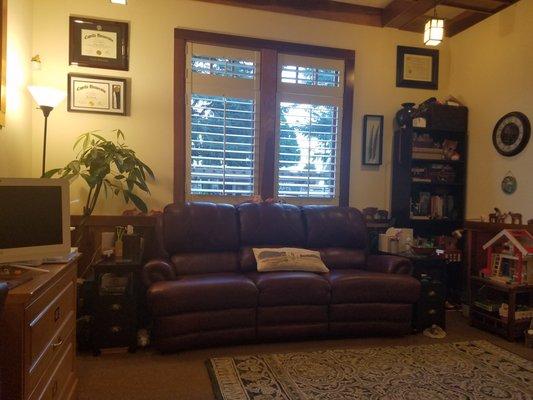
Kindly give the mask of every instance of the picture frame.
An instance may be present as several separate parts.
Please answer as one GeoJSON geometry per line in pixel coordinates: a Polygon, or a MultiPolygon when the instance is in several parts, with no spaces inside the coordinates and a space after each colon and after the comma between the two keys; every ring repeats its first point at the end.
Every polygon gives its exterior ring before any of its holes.
{"type": "Polygon", "coordinates": [[[438,90],[439,70],[439,50],[413,47],[397,46],[397,62],[396,85],[398,87],[413,88],[433,90],[438,90]]]}
{"type": "Polygon", "coordinates": [[[123,22],[72,16],[69,19],[69,64],[85,67],[100,68],[118,70],[129,70],[129,59],[128,55],[129,43],[129,23],[123,22]]]}
{"type": "Polygon", "coordinates": [[[7,59],[6,55],[7,45],[7,14],[8,0],[0,0],[0,47],[0,129],[5,126],[6,118],[6,92],[7,88],[6,81],[7,59]]]}
{"type": "Polygon", "coordinates": [[[384,119],[383,115],[365,115],[363,121],[363,138],[362,165],[377,166],[382,165],[383,141],[383,129],[384,119]]]}
{"type": "Polygon", "coordinates": [[[68,100],[67,108],[69,112],[79,112],[118,115],[127,115],[127,80],[124,78],[110,77],[91,75],[70,73],[68,76],[68,100]]]}

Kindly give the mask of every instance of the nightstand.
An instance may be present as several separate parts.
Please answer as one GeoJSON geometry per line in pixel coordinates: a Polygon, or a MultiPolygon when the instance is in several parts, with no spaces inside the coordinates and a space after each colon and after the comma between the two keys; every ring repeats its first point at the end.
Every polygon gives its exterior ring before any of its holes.
{"type": "Polygon", "coordinates": [[[112,258],[98,262],[94,267],[94,293],[93,316],[94,320],[92,337],[93,353],[99,356],[101,349],[108,348],[127,347],[130,352],[135,352],[137,344],[137,332],[139,324],[138,310],[139,306],[140,274],[142,263],[140,257],[136,260],[116,260],[112,258]]]}

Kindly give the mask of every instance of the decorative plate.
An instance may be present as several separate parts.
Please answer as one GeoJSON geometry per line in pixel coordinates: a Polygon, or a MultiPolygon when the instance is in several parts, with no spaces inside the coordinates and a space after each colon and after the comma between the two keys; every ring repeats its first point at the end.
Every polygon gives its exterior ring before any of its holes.
{"type": "Polygon", "coordinates": [[[517,182],[516,178],[512,175],[509,174],[503,178],[501,185],[502,191],[507,194],[513,194],[517,189],[517,182]]]}
{"type": "Polygon", "coordinates": [[[525,114],[518,112],[511,112],[502,117],[497,123],[494,129],[492,138],[494,146],[501,155],[509,157],[519,154],[527,145],[530,138],[531,129],[530,122],[525,114]]]}

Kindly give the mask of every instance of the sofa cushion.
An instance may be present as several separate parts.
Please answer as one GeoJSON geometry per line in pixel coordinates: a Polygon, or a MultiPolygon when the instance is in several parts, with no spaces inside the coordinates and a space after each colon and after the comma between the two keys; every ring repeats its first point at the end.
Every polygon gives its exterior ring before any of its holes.
{"type": "Polygon", "coordinates": [[[356,268],[364,269],[366,262],[366,252],[362,249],[355,249],[332,247],[318,249],[316,250],[320,251],[321,257],[325,264],[330,269],[358,269],[356,268]]]}
{"type": "Polygon", "coordinates": [[[258,291],[254,283],[242,274],[226,273],[218,273],[216,274],[194,275],[186,276],[174,281],[163,281],[154,283],[148,290],[147,297],[151,310],[155,316],[172,315],[181,313],[239,308],[252,308],[257,306],[258,291]]]}
{"type": "Polygon", "coordinates": [[[328,304],[330,299],[330,287],[328,281],[320,275],[308,272],[270,272],[264,273],[252,272],[245,275],[256,283],[259,293],[258,302],[259,306],[300,305],[321,305],[328,304]]]}
{"type": "Polygon", "coordinates": [[[305,247],[305,231],[300,209],[299,207],[292,205],[285,204],[253,203],[246,203],[238,206],[239,219],[240,223],[240,236],[242,246],[255,246],[305,247]]]}
{"type": "Polygon", "coordinates": [[[330,281],[331,288],[331,304],[354,303],[413,303],[418,300],[420,292],[420,285],[419,281],[408,275],[393,274],[369,272],[355,269],[333,271],[323,276],[330,281]]]}
{"type": "Polygon", "coordinates": [[[302,211],[307,229],[307,248],[322,248],[333,247],[344,248],[365,249],[367,246],[367,234],[365,222],[361,212],[354,208],[330,206],[303,206],[302,211]]]}
{"type": "Polygon", "coordinates": [[[171,260],[174,270],[177,275],[199,274],[218,272],[239,272],[239,253],[228,251],[226,252],[185,253],[177,253],[172,256],[171,260]]]}
{"type": "Polygon", "coordinates": [[[164,240],[164,249],[170,255],[183,252],[202,252],[235,251],[239,250],[239,236],[237,216],[235,207],[231,205],[197,202],[180,205],[175,204],[165,207],[162,224],[162,232],[164,240]]]}

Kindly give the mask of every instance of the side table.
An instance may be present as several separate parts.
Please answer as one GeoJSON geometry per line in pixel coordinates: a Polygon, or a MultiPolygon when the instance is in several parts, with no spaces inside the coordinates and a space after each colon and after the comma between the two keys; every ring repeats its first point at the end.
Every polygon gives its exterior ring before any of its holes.
{"type": "Polygon", "coordinates": [[[113,258],[99,261],[94,267],[94,294],[93,315],[94,321],[92,339],[93,353],[98,356],[103,348],[127,347],[129,352],[135,352],[137,345],[137,340],[140,282],[140,273],[142,265],[141,258],[134,260],[117,260],[113,258]]]}

